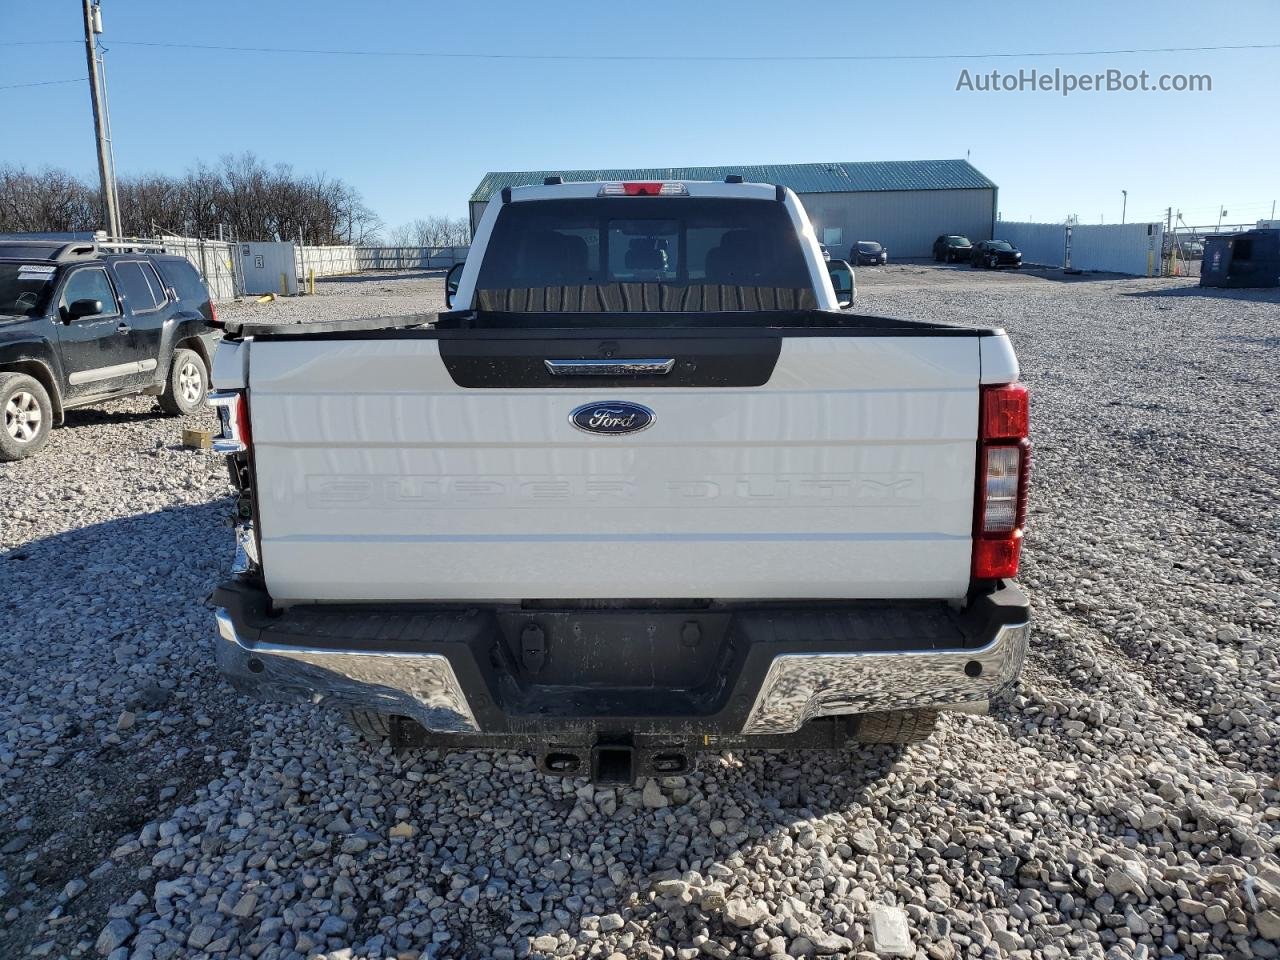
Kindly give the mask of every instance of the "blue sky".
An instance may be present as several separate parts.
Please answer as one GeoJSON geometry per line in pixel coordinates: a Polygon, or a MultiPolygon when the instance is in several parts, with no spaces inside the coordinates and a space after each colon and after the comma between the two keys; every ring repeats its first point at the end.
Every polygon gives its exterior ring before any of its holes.
{"type": "MultiPolygon", "coordinates": [[[[999,60],[823,61],[816,57],[1043,52],[1280,43],[1280,5],[1273,0],[1139,4],[1078,0],[1069,4],[723,3],[558,4],[225,0],[102,0],[117,162],[120,173],[179,172],[195,161],[246,150],[304,171],[323,171],[351,182],[389,225],[432,214],[462,215],[470,192],[486,170],[966,157],[998,184],[1004,218],[1058,220],[1075,212],[1086,224],[1120,219],[1122,189],[1128,189],[1128,220],[1153,218],[1173,204],[1193,223],[1215,222],[1220,203],[1235,223],[1267,217],[1280,192],[1280,129],[1273,118],[1280,49],[1066,56],[1021,56],[999,60]],[[959,72],[1055,70],[1209,74],[1210,93],[958,93],[959,72]],[[235,52],[135,45],[139,42],[448,53],[802,57],[793,61],[545,61],[235,52]]],[[[62,166],[89,177],[96,175],[87,83],[0,89],[1,163],[62,166]]],[[[32,41],[82,40],[80,4],[73,0],[0,0],[0,86],[84,76],[83,43],[27,45],[32,41]]]]}

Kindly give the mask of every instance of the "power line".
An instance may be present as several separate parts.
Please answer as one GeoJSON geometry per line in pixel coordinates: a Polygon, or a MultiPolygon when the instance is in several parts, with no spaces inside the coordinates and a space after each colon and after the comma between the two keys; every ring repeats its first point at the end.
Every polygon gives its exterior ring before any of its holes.
{"type": "Polygon", "coordinates": [[[57,80],[53,80],[4,85],[0,85],[0,90],[4,90],[39,86],[78,83],[83,82],[89,78],[81,76],[80,78],[57,80]]]}
{"type": "Polygon", "coordinates": [[[253,47],[175,42],[114,40],[118,45],[246,53],[295,54],[333,56],[400,57],[442,59],[543,61],[794,62],[818,62],[955,61],[1045,57],[1064,57],[1280,49],[1280,43],[1061,51],[1037,51],[1009,53],[949,54],[819,55],[704,55],[650,54],[623,55],[605,54],[469,53],[424,51],[366,50],[278,47],[253,47]]]}

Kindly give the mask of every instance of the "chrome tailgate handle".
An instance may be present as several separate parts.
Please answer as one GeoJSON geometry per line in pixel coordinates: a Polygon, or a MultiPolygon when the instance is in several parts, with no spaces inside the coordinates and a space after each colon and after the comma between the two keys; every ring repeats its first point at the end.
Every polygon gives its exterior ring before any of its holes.
{"type": "Polygon", "coordinates": [[[555,376],[615,376],[638,375],[664,375],[670,373],[675,363],[674,359],[653,359],[577,359],[559,360],[545,359],[544,363],[549,373],[555,376]]]}

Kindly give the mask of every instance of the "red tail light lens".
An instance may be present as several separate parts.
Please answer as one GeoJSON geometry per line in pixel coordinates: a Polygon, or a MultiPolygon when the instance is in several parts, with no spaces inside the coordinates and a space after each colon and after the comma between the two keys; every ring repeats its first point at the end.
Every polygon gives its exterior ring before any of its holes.
{"type": "Polygon", "coordinates": [[[1029,420],[1029,394],[1024,384],[981,387],[980,428],[975,496],[974,542],[972,557],[972,577],[976,580],[1012,578],[1017,575],[1027,506],[1030,461],[1029,420]]]}
{"type": "Polygon", "coordinates": [[[973,578],[978,579],[1002,579],[1015,577],[1019,566],[1022,535],[1020,530],[1015,536],[1007,539],[976,539],[973,554],[973,578]]]}
{"type": "Polygon", "coordinates": [[[982,439],[987,441],[994,440],[1017,440],[1029,436],[1029,395],[1025,384],[1016,383],[983,388],[982,401],[982,439]]]}
{"type": "Polygon", "coordinates": [[[639,182],[606,182],[599,189],[598,196],[602,197],[613,196],[688,196],[688,190],[684,183],[673,181],[643,181],[639,182]]]}
{"type": "Polygon", "coordinates": [[[223,328],[223,323],[218,319],[216,305],[211,299],[209,303],[210,311],[209,324],[216,328],[223,328]]]}

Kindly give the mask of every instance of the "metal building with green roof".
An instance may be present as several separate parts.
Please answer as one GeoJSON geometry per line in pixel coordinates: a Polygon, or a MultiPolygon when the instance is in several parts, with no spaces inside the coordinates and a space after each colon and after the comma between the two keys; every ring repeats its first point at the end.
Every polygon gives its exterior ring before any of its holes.
{"type": "Polygon", "coordinates": [[[566,181],[623,180],[722,180],[729,174],[741,175],[745,181],[784,185],[797,192],[812,220],[819,239],[837,256],[848,259],[853,243],[864,240],[878,241],[889,250],[891,259],[930,257],[933,240],[940,234],[962,234],[974,241],[991,238],[997,209],[997,185],[965,160],[944,160],[847,162],[580,170],[487,172],[470,197],[470,218],[473,231],[490,199],[505,187],[542,183],[545,177],[560,176],[566,181]]]}

